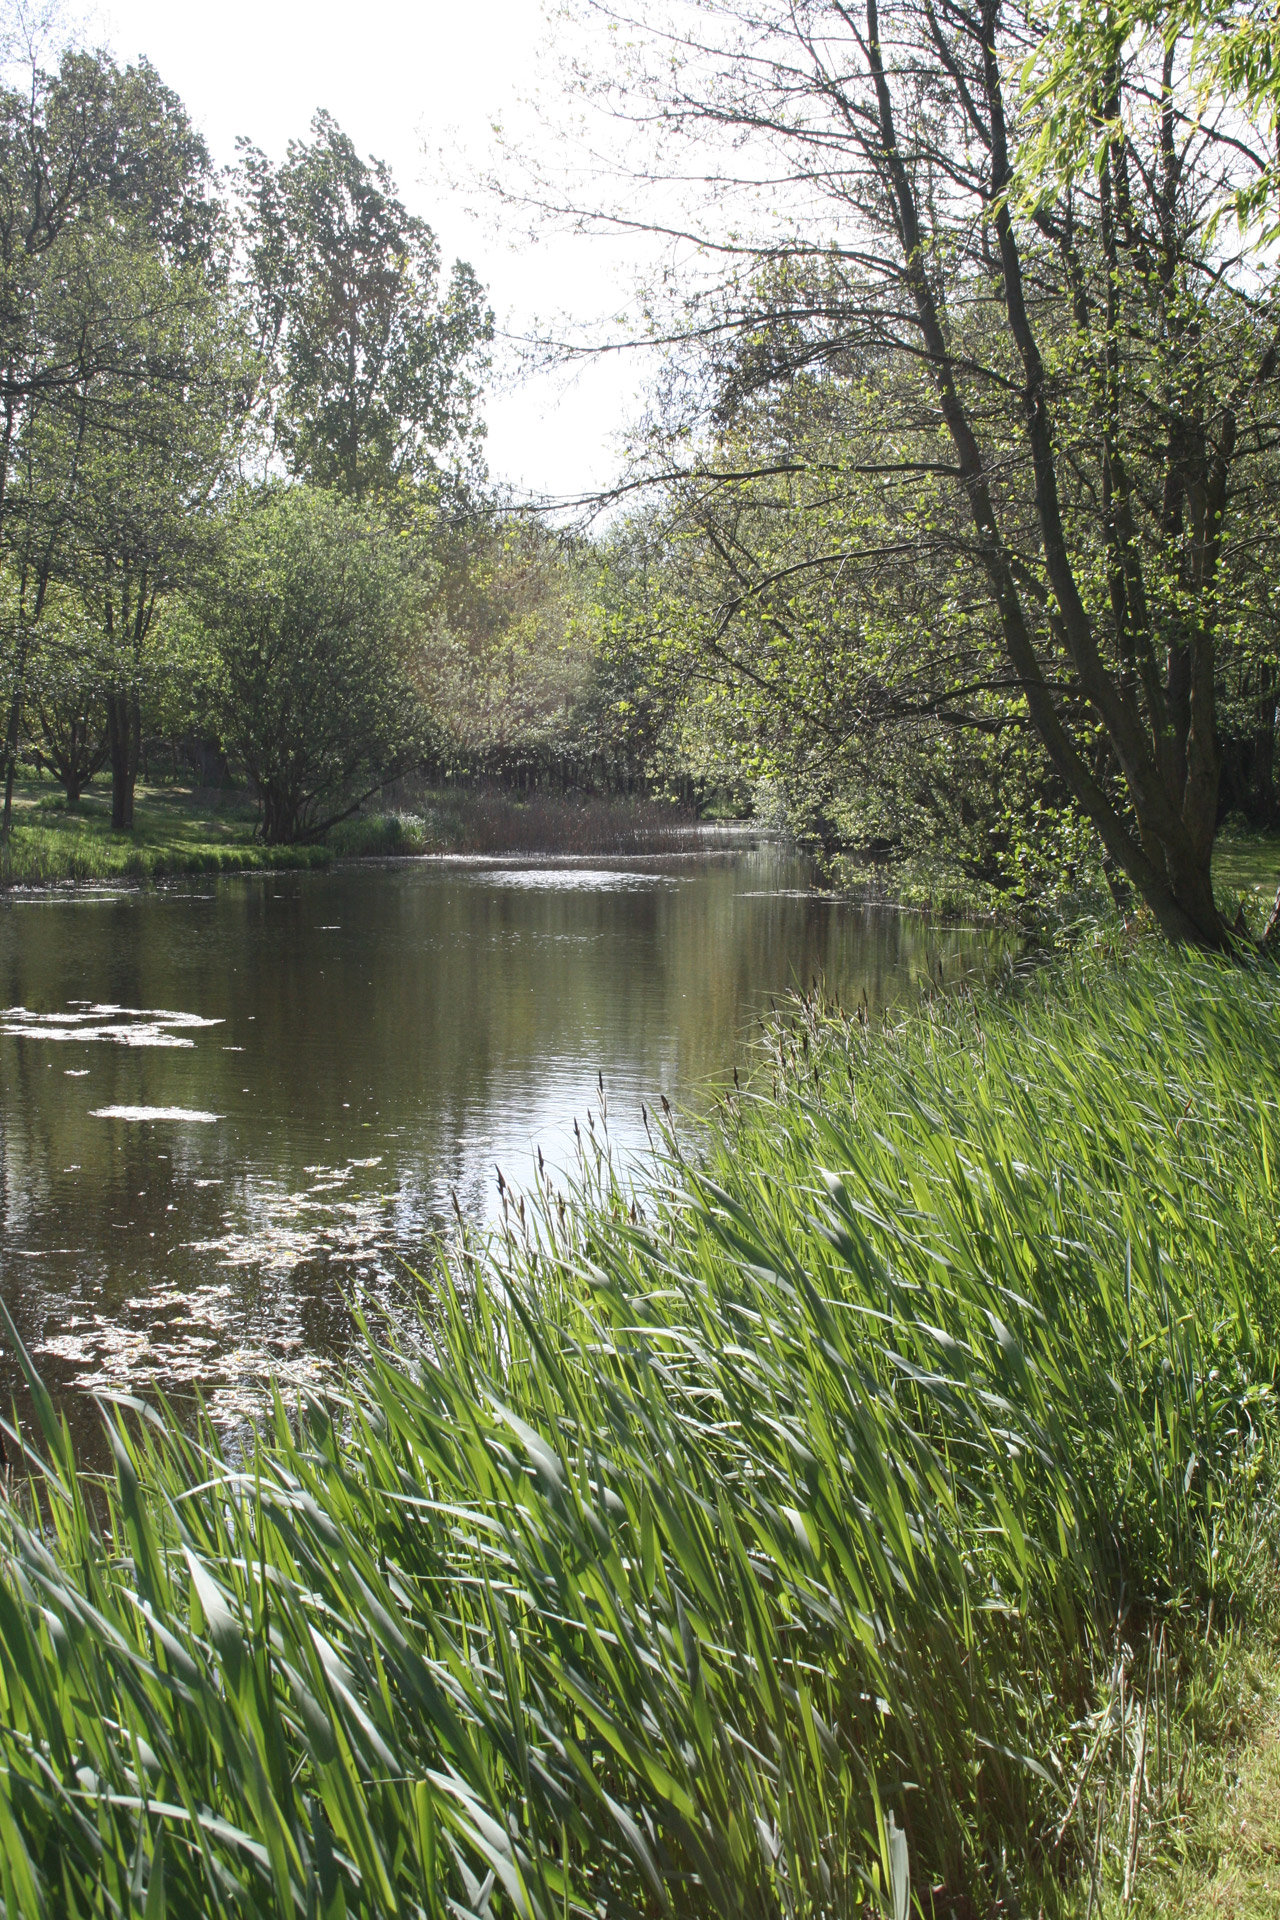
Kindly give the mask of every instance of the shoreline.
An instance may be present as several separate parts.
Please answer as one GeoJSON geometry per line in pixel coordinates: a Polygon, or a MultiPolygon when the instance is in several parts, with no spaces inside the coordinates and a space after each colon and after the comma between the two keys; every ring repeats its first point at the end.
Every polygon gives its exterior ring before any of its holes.
{"type": "MultiPolygon", "coordinates": [[[[135,829],[121,834],[110,829],[105,793],[88,789],[73,814],[56,803],[61,790],[45,778],[18,783],[13,836],[0,847],[0,898],[31,898],[90,888],[131,890],[187,878],[316,872],[370,861],[396,865],[417,861],[468,863],[540,860],[694,858],[779,834],[753,821],[704,820],[676,813],[651,800],[508,793],[502,790],[448,788],[425,791],[400,808],[357,814],[317,842],[267,847],[254,839],[258,814],[247,793],[234,789],[215,805],[197,802],[193,790],[138,785],[135,829]]],[[[856,909],[925,917],[943,925],[976,925],[1044,935],[1043,917],[951,884],[942,876],[917,874],[910,861],[899,875],[889,866],[861,870],[857,884],[815,881],[805,892],[810,898],[856,909]]],[[[1223,893],[1265,914],[1280,887],[1280,835],[1227,832],[1215,849],[1215,878],[1223,893]]],[[[1073,919],[1096,920],[1108,903],[1082,898],[1047,911],[1048,931],[1059,938],[1073,919]]]]}
{"type": "Polygon", "coordinates": [[[607,856],[635,852],[688,851],[690,837],[738,840],[762,831],[750,823],[704,822],[650,800],[507,793],[489,790],[429,789],[401,806],[360,813],[332,827],[323,839],[268,847],[255,838],[259,814],[249,795],[237,789],[212,806],[187,789],[138,785],[133,829],[112,830],[106,794],[89,789],[72,813],[60,802],[61,790],[46,779],[19,782],[11,837],[0,846],[0,892],[53,889],[70,884],[144,883],[188,875],[265,871],[309,871],[356,859],[423,857],[607,856]]]}

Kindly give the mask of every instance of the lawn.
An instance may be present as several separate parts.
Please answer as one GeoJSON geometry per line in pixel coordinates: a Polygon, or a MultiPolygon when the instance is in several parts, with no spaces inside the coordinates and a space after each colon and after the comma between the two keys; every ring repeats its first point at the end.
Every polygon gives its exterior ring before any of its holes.
{"type": "Polygon", "coordinates": [[[1238,836],[1228,832],[1220,836],[1214,853],[1214,878],[1219,887],[1232,892],[1243,893],[1270,906],[1280,885],[1280,835],[1255,834],[1238,836]]]}
{"type": "Polygon", "coordinates": [[[14,831],[5,862],[5,876],[13,885],[50,884],[58,881],[158,877],[171,873],[231,871],[280,865],[297,866],[323,864],[333,856],[326,848],[267,849],[253,839],[257,810],[239,794],[230,795],[222,805],[197,804],[189,790],[138,784],[134,829],[127,834],[110,829],[110,789],[100,782],[85,792],[76,811],[66,811],[61,790],[48,780],[26,780],[15,788],[14,831]]]}

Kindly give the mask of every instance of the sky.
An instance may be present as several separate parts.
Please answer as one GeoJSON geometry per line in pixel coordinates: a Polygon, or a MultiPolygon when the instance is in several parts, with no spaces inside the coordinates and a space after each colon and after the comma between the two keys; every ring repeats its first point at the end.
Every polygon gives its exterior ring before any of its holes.
{"type": "MultiPolygon", "coordinates": [[[[526,103],[538,84],[549,35],[538,0],[249,0],[224,0],[213,6],[182,0],[102,0],[83,17],[91,39],[104,41],[123,62],[144,54],[180,96],[218,161],[233,159],[235,138],[245,133],[274,159],[282,158],[289,137],[305,135],[316,108],[327,107],[361,151],[388,162],[405,203],[435,227],[446,260],[469,259],[489,289],[499,328],[519,337],[566,314],[590,322],[623,310],[637,267],[616,242],[596,237],[548,233],[533,243],[469,184],[493,155],[493,122],[518,130],[532,124],[526,103]]],[[[513,355],[487,400],[488,458],[492,478],[538,495],[565,499],[606,485],[620,465],[620,437],[636,412],[643,370],[632,356],[592,362],[571,378],[561,371],[515,380],[513,355]]]]}

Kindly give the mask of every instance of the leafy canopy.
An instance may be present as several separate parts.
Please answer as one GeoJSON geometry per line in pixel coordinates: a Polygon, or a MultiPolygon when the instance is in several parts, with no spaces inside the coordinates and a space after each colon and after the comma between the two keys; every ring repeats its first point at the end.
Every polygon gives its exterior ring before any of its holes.
{"type": "Polygon", "coordinates": [[[284,165],[275,169],[260,151],[244,144],[239,178],[248,261],[262,339],[273,368],[273,436],[293,475],[358,497],[406,482],[419,483],[440,471],[475,467],[483,429],[477,413],[478,385],[493,321],[472,268],[456,261],[443,289],[439,244],[427,222],[406,212],[384,163],[363,159],[330,115],[320,111],[313,120],[311,141],[290,143],[284,165]]]}

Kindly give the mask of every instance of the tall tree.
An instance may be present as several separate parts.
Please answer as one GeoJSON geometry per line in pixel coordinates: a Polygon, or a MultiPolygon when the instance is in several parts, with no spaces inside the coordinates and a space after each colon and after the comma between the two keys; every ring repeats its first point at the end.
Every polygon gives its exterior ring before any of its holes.
{"type": "Polygon", "coordinates": [[[145,62],[122,70],[106,55],[71,49],[51,73],[34,60],[24,85],[0,88],[0,551],[18,583],[5,633],[7,695],[4,734],[4,828],[9,826],[15,760],[37,626],[51,579],[63,562],[72,517],[84,518],[81,490],[90,453],[129,426],[128,393],[181,390],[190,370],[170,353],[158,352],[149,317],[157,268],[201,286],[216,268],[219,216],[208,155],[179,102],[145,62]]]}
{"type": "Polygon", "coordinates": [[[107,761],[109,753],[105,699],[112,664],[103,646],[97,623],[87,618],[78,594],[55,587],[39,624],[40,657],[36,662],[33,705],[39,721],[39,748],[45,764],[64,787],[68,811],[77,808],[84,788],[107,761]]]}
{"type": "MultiPolygon", "coordinates": [[[[205,557],[219,530],[217,508],[244,418],[244,399],[253,382],[234,313],[226,310],[202,269],[170,263],[151,250],[131,249],[100,268],[100,286],[112,269],[129,277],[112,303],[119,327],[132,329],[137,363],[84,382],[78,414],[61,413],[48,440],[78,451],[78,471],[56,560],[58,573],[75,584],[91,619],[96,622],[106,660],[105,698],[112,777],[112,825],[119,830],[131,830],[156,622],[166,599],[205,557]]],[[[58,464],[56,443],[48,464],[58,464]]]]}
{"type": "MultiPolygon", "coordinates": [[[[1279,307],[1273,266],[1221,223],[1222,209],[1245,206],[1271,165],[1265,125],[1197,91],[1178,31],[1122,49],[1089,109],[1101,128],[1096,171],[1029,183],[1016,172],[1020,142],[1035,133],[1034,74],[1018,82],[1044,33],[1027,6],[991,0],[696,0],[661,17],[608,4],[593,8],[634,51],[596,79],[627,127],[627,203],[610,216],[633,225],[646,219],[641,185],[661,184],[665,196],[651,217],[726,265],[720,285],[678,330],[714,347],[721,370],[710,389],[743,405],[807,367],[827,367],[877,395],[852,464],[878,489],[946,490],[963,513],[954,550],[956,591],[981,595],[1002,662],[1056,775],[1169,936],[1217,948],[1233,939],[1214,899],[1211,858],[1219,805],[1218,683],[1224,643],[1223,572],[1233,544],[1248,533],[1232,519],[1245,472],[1275,435],[1279,307]],[[677,182],[710,182],[697,213],[672,213],[677,182]]],[[[866,562],[853,546],[833,557],[849,571],[866,562]]]]}
{"type": "Polygon", "coordinates": [[[311,140],[290,142],[285,162],[277,169],[257,150],[243,142],[240,181],[249,274],[256,293],[261,338],[274,364],[275,440],[293,475],[358,497],[477,462],[482,431],[476,402],[493,321],[472,268],[459,260],[442,289],[439,245],[429,224],[405,210],[384,163],[363,159],[329,114],[320,111],[313,120],[311,140]]]}

